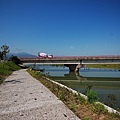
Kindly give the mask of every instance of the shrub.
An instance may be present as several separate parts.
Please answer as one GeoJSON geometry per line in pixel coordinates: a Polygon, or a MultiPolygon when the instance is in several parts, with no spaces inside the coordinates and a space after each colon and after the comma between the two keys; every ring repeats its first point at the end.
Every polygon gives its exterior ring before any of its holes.
{"type": "Polygon", "coordinates": [[[20,59],[17,58],[17,56],[13,56],[13,55],[8,59],[11,61],[15,63],[15,64],[19,64],[20,63],[20,59]]]}
{"type": "Polygon", "coordinates": [[[91,103],[93,103],[98,100],[97,93],[96,91],[88,90],[87,93],[88,101],[91,103]]]}

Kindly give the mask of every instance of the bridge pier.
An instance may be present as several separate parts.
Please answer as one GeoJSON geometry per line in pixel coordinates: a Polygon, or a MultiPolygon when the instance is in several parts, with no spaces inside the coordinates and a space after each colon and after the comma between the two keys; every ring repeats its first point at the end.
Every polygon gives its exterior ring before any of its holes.
{"type": "Polygon", "coordinates": [[[72,72],[79,72],[79,69],[83,67],[83,65],[81,64],[64,64],[64,66],[69,67],[69,71],[72,72]]]}

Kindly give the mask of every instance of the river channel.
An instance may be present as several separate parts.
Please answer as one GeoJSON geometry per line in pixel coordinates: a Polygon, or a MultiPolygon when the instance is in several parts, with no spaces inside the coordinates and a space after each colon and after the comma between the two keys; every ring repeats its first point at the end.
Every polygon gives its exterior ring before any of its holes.
{"type": "MultiPolygon", "coordinates": [[[[90,89],[97,92],[100,103],[101,102],[115,109],[120,109],[120,71],[112,69],[108,69],[92,68],[88,69],[84,68],[80,69],[78,74],[76,74],[73,72],[69,72],[69,70],[67,67],[59,66],[41,65],[36,65],[36,68],[39,69],[43,69],[45,70],[41,73],[44,74],[53,80],[65,85],[75,90],[84,94],[86,94],[86,92],[89,88],[90,89]]],[[[30,65],[28,66],[32,66],[34,65],[30,65]]]]}

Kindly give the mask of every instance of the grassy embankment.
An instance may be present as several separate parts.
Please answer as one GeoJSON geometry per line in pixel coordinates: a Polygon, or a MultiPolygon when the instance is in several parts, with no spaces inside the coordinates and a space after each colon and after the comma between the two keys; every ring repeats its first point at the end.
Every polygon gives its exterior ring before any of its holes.
{"type": "MultiPolygon", "coordinates": [[[[31,75],[37,79],[50,90],[61,100],[63,101],[66,106],[68,106],[68,108],[72,110],[81,120],[119,120],[120,118],[120,116],[118,115],[108,113],[108,111],[104,108],[105,107],[99,104],[94,103],[96,102],[89,103],[91,102],[84,99],[84,98],[80,96],[80,94],[77,95],[73,93],[67,89],[56,84],[42,77],[42,76],[39,72],[35,71],[32,71],[28,70],[28,71],[31,75]]],[[[96,94],[95,94],[91,92],[90,91],[89,96],[88,94],[90,100],[93,100],[96,96],[96,94]]]]}
{"type": "Polygon", "coordinates": [[[116,69],[120,70],[120,64],[89,64],[85,66],[88,68],[103,68],[116,69]]]}
{"type": "Polygon", "coordinates": [[[2,83],[5,78],[13,72],[13,71],[21,69],[20,68],[20,67],[14,63],[10,61],[5,61],[7,62],[0,62],[0,85],[2,83]]]}

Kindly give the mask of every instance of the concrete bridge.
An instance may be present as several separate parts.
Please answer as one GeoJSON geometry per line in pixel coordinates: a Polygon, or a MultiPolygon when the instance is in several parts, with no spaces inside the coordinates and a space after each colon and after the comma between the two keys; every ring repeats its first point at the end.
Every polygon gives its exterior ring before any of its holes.
{"type": "Polygon", "coordinates": [[[51,58],[20,58],[20,61],[23,63],[34,63],[38,64],[36,63],[41,64],[64,64],[64,66],[69,67],[69,70],[72,71],[78,72],[80,68],[85,66],[87,64],[120,64],[120,56],[63,56],[65,57],[59,56],[58,57],[56,56],[50,59],[51,58]]]}

